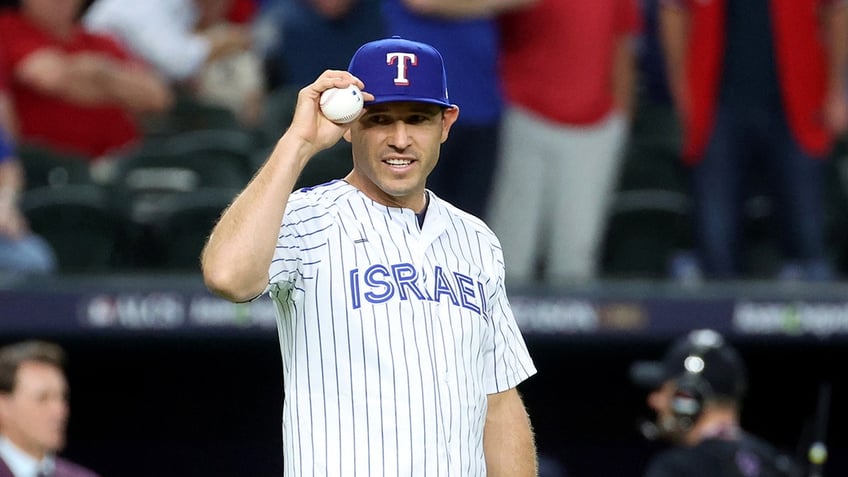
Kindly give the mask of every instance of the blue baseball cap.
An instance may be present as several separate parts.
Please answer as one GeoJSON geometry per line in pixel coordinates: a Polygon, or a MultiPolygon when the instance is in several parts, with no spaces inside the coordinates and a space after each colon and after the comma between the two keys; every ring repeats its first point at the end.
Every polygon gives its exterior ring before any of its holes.
{"type": "Polygon", "coordinates": [[[433,47],[427,44],[404,39],[398,36],[370,42],[361,46],[352,57],[348,71],[364,82],[366,91],[374,95],[375,100],[366,102],[365,106],[390,102],[408,101],[429,103],[447,107],[452,106],[448,98],[446,72],[441,54],[433,47]]]}

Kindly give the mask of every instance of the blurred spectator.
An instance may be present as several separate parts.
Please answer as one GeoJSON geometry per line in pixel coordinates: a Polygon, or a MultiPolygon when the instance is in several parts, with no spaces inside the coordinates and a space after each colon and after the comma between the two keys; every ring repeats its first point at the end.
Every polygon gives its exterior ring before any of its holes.
{"type": "MultiPolygon", "coordinates": [[[[351,58],[360,45],[385,37],[380,8],[382,0],[266,0],[256,23],[272,29],[278,38],[266,52],[266,70],[273,88],[273,102],[268,109],[271,113],[266,115],[264,141],[268,147],[273,148],[280,136],[290,123],[299,90],[312,82],[326,69],[347,70],[351,58]]],[[[298,186],[316,185],[347,174],[351,168],[351,144],[340,140],[336,145],[323,151],[310,163],[298,180],[298,186]]]]}
{"type": "Polygon", "coordinates": [[[510,281],[523,282],[541,279],[547,281],[584,280],[596,277],[608,209],[615,187],[631,114],[635,76],[635,39],[640,27],[639,11],[635,0],[538,0],[533,6],[501,16],[501,73],[506,101],[499,158],[489,216],[492,228],[500,236],[510,281]]]}
{"type": "Polygon", "coordinates": [[[6,71],[17,122],[18,143],[37,144],[65,152],[84,155],[95,160],[135,145],[140,136],[135,114],[164,111],[170,106],[171,97],[166,85],[159,77],[109,38],[84,32],[77,20],[83,0],[21,0],[20,8],[0,14],[0,71],[6,71]]]}
{"type": "MultiPolygon", "coordinates": [[[[497,68],[498,34],[495,18],[496,8],[484,2],[473,4],[451,0],[383,0],[383,12],[388,34],[430,44],[437,48],[443,56],[449,76],[448,88],[452,101],[460,107],[461,114],[451,131],[451,140],[443,144],[439,165],[428,178],[428,187],[438,195],[474,215],[482,217],[486,211],[497,157],[499,131],[503,102],[497,68]]],[[[509,7],[508,3],[527,3],[527,0],[508,0],[501,8],[509,7]]]]}
{"type": "Polygon", "coordinates": [[[262,0],[231,0],[230,4],[226,12],[226,20],[235,24],[251,24],[256,17],[261,6],[262,0]]]}
{"type": "Polygon", "coordinates": [[[6,63],[3,59],[3,51],[0,47],[0,129],[4,130],[7,135],[7,140],[14,136],[17,129],[17,121],[14,112],[14,106],[11,99],[11,95],[8,88],[9,75],[5,72],[6,63]]]}
{"type": "Polygon", "coordinates": [[[260,13],[261,21],[273,26],[278,36],[276,43],[267,54],[268,72],[274,89],[288,86],[297,91],[311,82],[326,69],[346,70],[350,59],[359,45],[384,37],[383,26],[380,20],[380,0],[266,0],[260,13]]]}
{"type": "Polygon", "coordinates": [[[643,94],[654,103],[671,104],[671,99],[667,82],[667,76],[665,70],[665,58],[663,54],[659,29],[659,13],[661,0],[640,0],[642,21],[643,25],[639,48],[639,82],[644,89],[643,94]]]}
{"type": "Polygon", "coordinates": [[[57,266],[56,259],[52,250],[46,241],[30,232],[25,218],[18,207],[18,201],[24,188],[25,174],[18,158],[16,157],[11,136],[8,132],[15,128],[11,102],[6,85],[6,75],[2,74],[4,62],[0,61],[0,273],[43,273],[56,271],[57,266]]]}
{"type": "Polygon", "coordinates": [[[665,440],[674,445],[652,457],[644,476],[651,477],[801,477],[800,468],[789,456],[781,454],[769,443],[743,429],[740,424],[740,412],[747,386],[746,367],[738,351],[725,341],[723,336],[710,329],[699,329],[679,338],[669,348],[661,361],[641,361],[633,364],[630,371],[632,382],[650,391],[646,402],[656,416],[655,422],[646,422],[642,430],[647,438],[665,440]]]}
{"type": "Polygon", "coordinates": [[[230,22],[227,17],[232,0],[147,0],[143,2],[132,0],[96,0],[83,17],[84,27],[93,32],[113,35],[135,54],[149,62],[176,86],[195,99],[230,108],[246,126],[255,126],[261,115],[261,107],[266,87],[261,58],[252,51],[252,39],[250,25],[230,22]]]}
{"type": "Polygon", "coordinates": [[[634,126],[631,132],[633,141],[644,139],[651,141],[658,141],[673,148],[674,154],[679,150],[681,137],[679,119],[676,114],[670,92],[665,67],[665,57],[661,41],[659,13],[661,0],[640,0],[643,25],[638,44],[638,72],[634,126]]]}
{"type": "Polygon", "coordinates": [[[68,386],[64,372],[65,353],[57,344],[34,340],[15,343],[0,348],[0,477],[32,477],[36,476],[65,477],[97,477],[94,472],[56,455],[65,446],[66,428],[69,414],[68,397],[68,386]]]}
{"type": "Polygon", "coordinates": [[[24,173],[20,163],[14,153],[11,140],[6,135],[0,121],[0,273],[8,272],[19,273],[46,273],[55,271],[57,267],[56,259],[49,245],[40,237],[30,232],[25,218],[18,207],[18,201],[24,185],[24,173]]]}
{"type": "Polygon", "coordinates": [[[848,117],[844,92],[848,46],[848,8],[843,0],[718,0],[710,2],[691,0],[663,0],[660,17],[671,93],[684,127],[683,157],[691,172],[698,257],[704,276],[714,279],[732,279],[750,272],[745,266],[743,205],[753,192],[752,177],[764,180],[772,201],[772,214],[779,226],[781,250],[785,261],[779,273],[782,278],[829,279],[834,275],[825,250],[823,176],[834,133],[845,131],[848,117]]]}

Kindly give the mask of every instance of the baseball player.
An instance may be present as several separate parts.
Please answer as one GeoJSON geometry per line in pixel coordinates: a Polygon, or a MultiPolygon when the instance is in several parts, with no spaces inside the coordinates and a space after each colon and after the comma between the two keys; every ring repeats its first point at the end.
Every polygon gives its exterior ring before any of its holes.
{"type": "Polygon", "coordinates": [[[283,414],[284,472],[286,476],[536,476],[536,457],[530,421],[515,386],[537,372],[511,312],[504,285],[504,266],[499,241],[482,221],[461,211],[425,189],[425,180],[438,161],[439,151],[460,111],[449,102],[442,56],[429,45],[394,37],[362,45],[350,61],[349,71],[329,70],[300,91],[293,122],[256,176],[219,219],[201,256],[204,278],[210,290],[234,302],[247,301],[267,291],[276,307],[284,374],[285,400],[283,414]],[[353,169],[344,179],[291,192],[299,173],[314,154],[333,145],[342,137],[353,145],[353,169]],[[319,99],[323,91],[354,84],[364,90],[365,110],[354,122],[340,126],[320,114],[319,99]]]}

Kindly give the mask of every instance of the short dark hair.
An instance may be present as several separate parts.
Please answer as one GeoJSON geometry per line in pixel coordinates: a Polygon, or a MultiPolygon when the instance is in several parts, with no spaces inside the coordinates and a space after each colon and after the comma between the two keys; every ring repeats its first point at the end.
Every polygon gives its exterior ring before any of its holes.
{"type": "Polygon", "coordinates": [[[37,362],[55,366],[60,369],[64,370],[66,357],[64,350],[57,344],[39,340],[28,340],[3,346],[0,350],[0,393],[6,394],[14,392],[17,380],[17,374],[22,362],[37,362]]]}

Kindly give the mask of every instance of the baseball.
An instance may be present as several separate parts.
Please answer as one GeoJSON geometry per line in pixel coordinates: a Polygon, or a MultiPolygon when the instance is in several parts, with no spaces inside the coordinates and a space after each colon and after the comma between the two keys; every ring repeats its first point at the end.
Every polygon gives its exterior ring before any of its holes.
{"type": "Polygon", "coordinates": [[[319,104],[322,112],[329,120],[339,124],[349,123],[358,117],[363,107],[363,100],[361,91],[356,85],[351,85],[345,88],[332,88],[325,91],[321,95],[319,104]]]}

